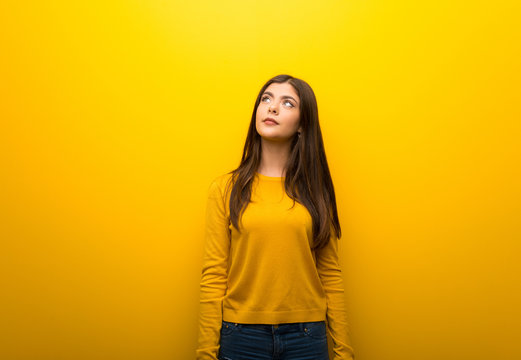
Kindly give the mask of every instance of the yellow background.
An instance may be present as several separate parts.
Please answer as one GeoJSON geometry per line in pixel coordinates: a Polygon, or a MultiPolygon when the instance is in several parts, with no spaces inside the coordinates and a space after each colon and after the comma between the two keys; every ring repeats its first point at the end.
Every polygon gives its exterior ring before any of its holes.
{"type": "Polygon", "coordinates": [[[521,178],[520,3],[516,1],[238,1],[7,1],[0,2],[0,240],[0,358],[8,360],[117,359],[193,359],[196,337],[206,191],[212,179],[238,166],[256,95],[265,81],[284,72],[308,81],[316,93],[326,150],[335,186],[343,234],[340,248],[351,332],[357,360],[508,360],[520,358],[521,308],[521,178]]]}

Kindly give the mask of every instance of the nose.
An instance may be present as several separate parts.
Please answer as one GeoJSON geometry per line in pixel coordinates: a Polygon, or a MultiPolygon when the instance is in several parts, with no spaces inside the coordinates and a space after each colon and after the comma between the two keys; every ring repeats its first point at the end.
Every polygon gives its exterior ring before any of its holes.
{"type": "Polygon", "coordinates": [[[276,110],[274,106],[272,105],[270,105],[269,108],[269,113],[273,113],[272,112],[276,113],[276,110]]]}

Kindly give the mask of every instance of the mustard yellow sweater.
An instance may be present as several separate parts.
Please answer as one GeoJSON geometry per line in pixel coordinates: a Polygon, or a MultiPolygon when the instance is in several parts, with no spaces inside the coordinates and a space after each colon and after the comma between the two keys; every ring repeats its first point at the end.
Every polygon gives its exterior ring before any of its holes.
{"type": "Polygon", "coordinates": [[[231,174],[220,175],[209,186],[206,209],[205,242],[200,290],[199,334],[196,355],[196,360],[217,359],[222,320],[239,323],[272,324],[326,320],[334,348],[335,360],[346,360],[354,358],[345,312],[343,280],[338,260],[338,240],[333,231],[328,246],[315,252],[310,249],[312,238],[312,219],[307,209],[297,201],[291,210],[292,201],[284,191],[282,177],[270,177],[256,173],[252,188],[251,201],[242,216],[242,230],[241,235],[229,220],[229,192],[225,195],[225,185],[231,174]]]}

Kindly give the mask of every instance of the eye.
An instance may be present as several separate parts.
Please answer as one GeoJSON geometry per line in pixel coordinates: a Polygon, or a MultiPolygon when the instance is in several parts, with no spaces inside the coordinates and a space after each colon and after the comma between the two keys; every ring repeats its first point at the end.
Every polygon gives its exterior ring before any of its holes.
{"type": "MultiPolygon", "coordinates": [[[[286,100],[282,103],[286,104],[290,104],[288,105],[293,108],[294,107],[295,107],[291,101],[287,100],[286,100]]],[[[269,98],[268,96],[263,96],[261,99],[261,101],[265,102],[266,99],[270,99],[269,98]]]]}

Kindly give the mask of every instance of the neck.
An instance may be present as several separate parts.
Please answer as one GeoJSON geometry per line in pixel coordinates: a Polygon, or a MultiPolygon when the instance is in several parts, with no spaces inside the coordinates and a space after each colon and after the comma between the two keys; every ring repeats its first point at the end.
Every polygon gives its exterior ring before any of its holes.
{"type": "Polygon", "coordinates": [[[261,140],[261,161],[257,171],[262,174],[267,176],[280,177],[285,176],[285,170],[290,150],[290,141],[279,142],[267,140],[263,138],[261,140]]]}

